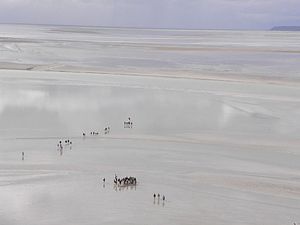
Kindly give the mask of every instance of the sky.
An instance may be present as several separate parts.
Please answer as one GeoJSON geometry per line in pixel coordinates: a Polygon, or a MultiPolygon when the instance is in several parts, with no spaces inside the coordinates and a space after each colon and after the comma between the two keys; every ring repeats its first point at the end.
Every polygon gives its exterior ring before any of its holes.
{"type": "Polygon", "coordinates": [[[284,25],[291,26],[300,26],[300,0],[0,0],[0,23],[50,24],[67,25],[102,26],[125,27],[164,28],[198,29],[268,29],[274,26],[284,25]]]}

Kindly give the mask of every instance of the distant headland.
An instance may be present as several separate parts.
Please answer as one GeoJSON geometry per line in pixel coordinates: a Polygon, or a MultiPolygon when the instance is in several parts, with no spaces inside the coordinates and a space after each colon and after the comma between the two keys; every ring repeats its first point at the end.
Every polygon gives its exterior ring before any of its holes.
{"type": "Polygon", "coordinates": [[[271,29],[273,31],[300,31],[300,26],[276,26],[271,29]]]}

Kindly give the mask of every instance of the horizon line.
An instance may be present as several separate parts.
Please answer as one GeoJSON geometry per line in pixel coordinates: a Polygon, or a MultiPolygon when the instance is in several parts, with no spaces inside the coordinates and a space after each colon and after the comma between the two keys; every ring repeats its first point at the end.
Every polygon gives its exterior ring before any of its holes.
{"type": "Polygon", "coordinates": [[[168,27],[149,27],[129,26],[115,26],[95,25],[89,25],[69,24],[60,24],[40,23],[23,23],[15,22],[9,23],[11,22],[5,23],[0,22],[0,25],[14,25],[35,26],[51,26],[72,27],[82,27],[89,28],[87,27],[94,28],[117,29],[129,29],[150,30],[180,30],[185,31],[183,30],[190,31],[213,30],[217,30],[238,31],[272,31],[272,27],[268,29],[252,29],[232,28],[188,28],[168,27]]]}

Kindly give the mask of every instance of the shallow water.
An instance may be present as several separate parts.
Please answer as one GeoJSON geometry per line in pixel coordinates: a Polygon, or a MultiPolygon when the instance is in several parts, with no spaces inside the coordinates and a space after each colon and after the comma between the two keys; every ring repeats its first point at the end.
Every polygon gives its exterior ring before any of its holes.
{"type": "Polygon", "coordinates": [[[1,130],[1,193],[1,220],[8,224],[108,224],[261,224],[271,221],[273,225],[296,219],[299,214],[299,159],[298,142],[295,131],[299,131],[299,123],[291,123],[290,114],[299,112],[299,93],[297,87],[257,84],[247,84],[247,89],[243,88],[243,84],[218,82],[129,77],[63,74],[36,72],[3,71],[1,77],[1,108],[0,112],[1,130]],[[115,172],[120,176],[137,176],[139,184],[134,189],[115,190],[112,181],[115,172]],[[55,147],[61,138],[70,138],[73,142],[72,146],[65,146],[62,152],[55,147]],[[153,202],[153,192],[167,195],[167,202],[153,202]],[[129,115],[134,123],[134,129],[123,129],[123,122],[129,115]],[[100,135],[83,138],[81,133],[100,130],[100,135]],[[103,129],[107,125],[111,126],[111,133],[105,136],[103,129]],[[21,154],[24,150],[26,159],[21,161],[21,154]],[[103,176],[108,180],[103,188],[103,176]]]}
{"type": "Polygon", "coordinates": [[[0,42],[7,50],[7,42],[11,43],[13,35],[22,51],[17,53],[10,47],[10,53],[1,55],[3,62],[24,63],[25,67],[20,69],[15,63],[9,70],[1,63],[0,79],[0,224],[30,224],[34,225],[73,224],[205,224],[209,225],[260,224],[282,225],[300,221],[300,163],[299,141],[300,91],[298,83],[291,82],[298,74],[298,67],[290,57],[299,57],[297,52],[282,53],[280,49],[297,51],[298,35],[291,33],[200,31],[171,31],[123,30],[75,28],[26,27],[16,30],[9,26],[1,25],[1,36],[8,36],[10,40],[0,42]],[[241,48],[257,47],[261,53],[256,57],[250,50],[239,52],[229,51],[234,64],[257,72],[252,75],[257,77],[249,81],[244,72],[239,73],[239,79],[231,80],[226,79],[226,71],[220,70],[222,78],[210,79],[192,79],[184,73],[182,67],[187,68],[187,74],[192,72],[187,60],[198,65],[198,60],[193,61],[193,57],[211,57],[215,59],[213,68],[219,67],[219,60],[225,57],[210,47],[205,54],[186,52],[186,45],[200,47],[204,42],[205,48],[209,45],[241,48]],[[85,67],[90,60],[88,51],[95,53],[94,49],[82,43],[88,40],[99,43],[99,38],[101,43],[108,42],[103,54],[107,55],[113,48],[120,50],[120,56],[115,53],[114,60],[103,61],[112,63],[115,67],[111,74],[101,74],[102,66],[97,64],[97,70],[92,73],[74,70],[70,65],[80,60],[85,67]],[[145,67],[149,66],[159,73],[158,68],[173,65],[163,63],[158,56],[157,62],[148,62],[157,54],[170,60],[181,60],[179,66],[173,69],[181,76],[176,78],[172,70],[166,78],[142,73],[145,67]],[[59,72],[57,67],[41,67],[26,71],[28,63],[53,63],[54,58],[59,61],[58,55],[63,58],[68,58],[68,72],[59,72]],[[139,184],[134,188],[116,189],[112,183],[115,173],[119,176],[136,176],[139,184]],[[144,42],[157,42],[164,47],[181,47],[180,54],[173,55],[166,49],[159,53],[146,47],[144,42]],[[259,69],[268,60],[272,63],[283,58],[289,63],[267,68],[270,74],[276,70],[276,82],[267,79],[268,74],[259,69]],[[70,40],[81,39],[78,52],[61,53],[70,40]],[[129,53],[137,59],[134,64],[135,69],[127,67],[130,63],[118,57],[129,53]],[[70,139],[74,144],[64,146],[62,152],[57,146],[58,140],[70,139]],[[255,61],[244,65],[249,58],[258,59],[265,54],[272,54],[260,64],[255,61]],[[143,47],[123,46],[127,36],[129,42],[143,42],[143,47]],[[133,129],[123,129],[123,123],[130,116],[133,122],[133,129]],[[167,196],[165,202],[152,199],[153,193],[159,193],[167,196]],[[288,79],[276,69],[289,66],[288,79]],[[124,73],[117,72],[118,62],[125,63],[124,73]],[[112,127],[110,134],[105,135],[103,129],[108,126],[112,127]],[[137,64],[141,57],[143,53],[147,63],[137,64]],[[90,131],[100,131],[100,136],[90,136],[90,131]],[[232,39],[232,35],[244,41],[235,43],[232,39]],[[54,41],[61,44],[61,49],[53,46],[54,41]],[[203,43],[195,43],[201,34],[203,43]],[[127,71],[137,73],[129,77],[127,71]],[[105,176],[107,181],[104,186],[102,180],[105,176]],[[26,152],[23,162],[21,152],[26,152]],[[261,72],[264,79],[258,80],[261,72]],[[84,139],[82,132],[88,133],[84,139]],[[281,39],[286,33],[287,39],[281,39]]]}

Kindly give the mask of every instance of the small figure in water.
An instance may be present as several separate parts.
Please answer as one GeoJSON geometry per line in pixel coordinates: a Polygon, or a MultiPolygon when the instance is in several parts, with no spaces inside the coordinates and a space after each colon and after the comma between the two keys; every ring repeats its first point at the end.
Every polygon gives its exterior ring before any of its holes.
{"type": "Polygon", "coordinates": [[[22,153],[22,159],[24,162],[24,160],[25,155],[23,151],[22,153]]]}
{"type": "Polygon", "coordinates": [[[154,196],[154,200],[156,198],[156,194],[154,192],[153,198],[154,196]]]}
{"type": "Polygon", "coordinates": [[[157,196],[158,198],[159,199],[160,199],[160,195],[159,192],[157,196]]]}
{"type": "Polygon", "coordinates": [[[103,178],[103,179],[104,184],[106,179],[104,178],[103,178]]]}
{"type": "Polygon", "coordinates": [[[165,197],[164,194],[162,199],[164,200],[162,201],[165,201],[165,197]]]}

